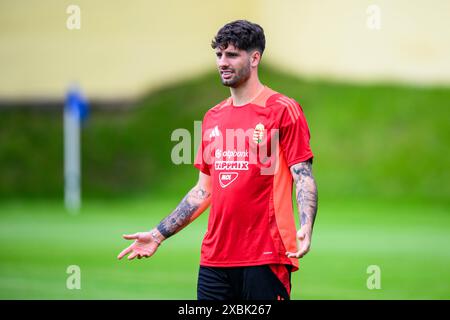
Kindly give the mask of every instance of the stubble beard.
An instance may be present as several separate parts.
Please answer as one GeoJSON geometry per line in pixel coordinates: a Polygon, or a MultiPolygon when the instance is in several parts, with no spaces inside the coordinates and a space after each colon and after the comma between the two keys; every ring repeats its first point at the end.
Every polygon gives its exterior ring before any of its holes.
{"type": "Polygon", "coordinates": [[[240,86],[241,84],[246,82],[250,77],[250,72],[251,68],[250,65],[250,61],[248,64],[243,67],[236,73],[233,75],[235,76],[230,79],[223,79],[221,76],[221,81],[224,86],[235,88],[240,86]]]}

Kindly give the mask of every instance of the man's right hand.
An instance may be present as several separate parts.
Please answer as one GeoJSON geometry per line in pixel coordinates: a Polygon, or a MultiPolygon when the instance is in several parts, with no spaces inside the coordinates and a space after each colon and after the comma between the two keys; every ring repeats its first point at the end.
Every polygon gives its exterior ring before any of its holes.
{"type": "Polygon", "coordinates": [[[127,240],[135,240],[133,244],[132,244],[121,252],[118,256],[119,261],[126,255],[130,253],[127,260],[131,260],[138,256],[138,260],[143,257],[151,257],[156,251],[159,245],[160,245],[155,239],[150,232],[139,232],[134,234],[128,235],[123,235],[123,238],[127,240]]]}

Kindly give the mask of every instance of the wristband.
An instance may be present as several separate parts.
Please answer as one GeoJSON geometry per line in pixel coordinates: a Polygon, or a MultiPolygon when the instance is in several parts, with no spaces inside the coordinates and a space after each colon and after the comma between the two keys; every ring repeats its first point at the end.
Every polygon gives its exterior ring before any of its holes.
{"type": "Polygon", "coordinates": [[[158,239],[155,231],[151,231],[150,233],[153,240],[159,245],[161,245],[161,241],[159,240],[158,239]]]}

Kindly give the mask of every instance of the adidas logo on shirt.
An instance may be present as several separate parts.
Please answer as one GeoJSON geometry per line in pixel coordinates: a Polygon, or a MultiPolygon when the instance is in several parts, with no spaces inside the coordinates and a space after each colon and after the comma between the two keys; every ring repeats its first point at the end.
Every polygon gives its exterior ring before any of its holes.
{"type": "Polygon", "coordinates": [[[212,130],[209,136],[209,138],[216,137],[220,136],[220,129],[219,131],[217,124],[212,130]]]}

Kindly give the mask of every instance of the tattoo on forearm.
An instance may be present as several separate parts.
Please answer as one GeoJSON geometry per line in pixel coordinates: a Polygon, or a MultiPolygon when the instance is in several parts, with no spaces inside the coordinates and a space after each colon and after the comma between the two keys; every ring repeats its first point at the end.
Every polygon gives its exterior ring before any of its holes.
{"type": "Polygon", "coordinates": [[[183,199],[172,213],[160,222],[157,228],[162,235],[166,238],[171,236],[180,230],[189,223],[189,221],[192,216],[199,208],[206,199],[210,196],[209,192],[201,188],[196,187],[189,192],[183,199]]]}
{"type": "Polygon", "coordinates": [[[318,196],[316,183],[312,174],[312,166],[311,161],[307,161],[294,165],[291,169],[296,187],[296,197],[299,209],[300,221],[301,226],[309,224],[313,227],[315,218],[317,213],[318,196]]]}
{"type": "Polygon", "coordinates": [[[194,199],[201,202],[208,198],[210,195],[211,194],[202,188],[194,188],[188,195],[188,196],[190,195],[192,199],[194,199]]]}

